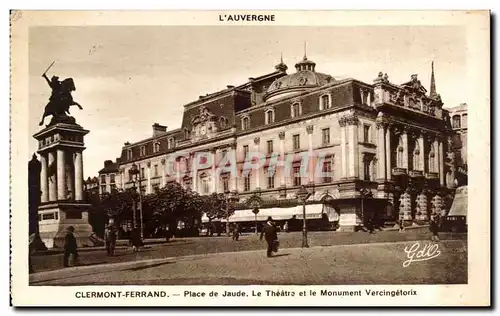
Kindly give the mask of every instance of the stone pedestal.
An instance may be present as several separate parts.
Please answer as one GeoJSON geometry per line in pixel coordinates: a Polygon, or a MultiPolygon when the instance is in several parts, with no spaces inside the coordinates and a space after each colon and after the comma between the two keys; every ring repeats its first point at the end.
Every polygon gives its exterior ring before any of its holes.
{"type": "Polygon", "coordinates": [[[362,225],[362,221],[360,216],[360,212],[359,208],[355,205],[340,205],[339,210],[340,208],[339,225],[339,231],[348,232],[352,232],[356,231],[356,229],[362,225]]]}
{"type": "Polygon", "coordinates": [[[39,141],[38,153],[41,157],[41,190],[42,201],[38,208],[38,217],[40,238],[48,248],[60,247],[64,246],[64,239],[68,227],[73,226],[76,239],[79,247],[93,245],[89,238],[92,233],[92,228],[88,222],[88,212],[90,205],[83,202],[83,164],[84,136],[89,132],[71,120],[52,120],[48,126],[33,136],[39,141]]]}
{"type": "Polygon", "coordinates": [[[92,233],[92,228],[88,221],[88,210],[91,204],[68,202],[58,202],[41,205],[39,208],[40,226],[40,238],[48,248],[62,248],[64,245],[64,240],[70,226],[74,226],[74,235],[77,241],[78,247],[92,246],[93,243],[89,237],[92,233]]]}

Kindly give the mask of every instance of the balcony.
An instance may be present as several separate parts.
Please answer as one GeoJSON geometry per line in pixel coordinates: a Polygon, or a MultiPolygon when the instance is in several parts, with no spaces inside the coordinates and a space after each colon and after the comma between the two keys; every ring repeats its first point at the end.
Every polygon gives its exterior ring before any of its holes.
{"type": "Polygon", "coordinates": [[[413,178],[422,177],[423,177],[423,171],[419,170],[412,170],[409,172],[409,176],[413,178]]]}
{"type": "Polygon", "coordinates": [[[429,173],[425,173],[425,178],[431,180],[438,179],[438,173],[434,172],[427,172],[429,173]]]}
{"type": "Polygon", "coordinates": [[[392,174],[395,176],[406,175],[407,173],[407,172],[406,168],[403,168],[397,167],[392,169],[392,174]]]}

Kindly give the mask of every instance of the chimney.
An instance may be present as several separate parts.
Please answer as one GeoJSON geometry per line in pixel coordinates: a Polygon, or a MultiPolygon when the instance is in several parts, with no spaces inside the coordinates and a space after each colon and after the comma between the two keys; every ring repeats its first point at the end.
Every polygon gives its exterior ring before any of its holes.
{"type": "Polygon", "coordinates": [[[104,167],[107,167],[113,164],[114,163],[110,160],[105,160],[104,163],[104,167]]]}
{"type": "Polygon", "coordinates": [[[163,134],[167,132],[167,126],[163,125],[158,124],[160,123],[156,123],[152,125],[153,129],[153,137],[163,134]]]}

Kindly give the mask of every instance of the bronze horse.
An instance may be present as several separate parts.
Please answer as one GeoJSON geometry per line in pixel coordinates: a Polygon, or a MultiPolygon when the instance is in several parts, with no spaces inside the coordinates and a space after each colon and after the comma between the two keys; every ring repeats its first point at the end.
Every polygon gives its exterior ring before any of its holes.
{"type": "Polygon", "coordinates": [[[71,92],[76,90],[73,79],[72,78],[68,78],[60,82],[58,76],[53,76],[50,81],[44,73],[42,76],[44,77],[51,88],[52,92],[49,102],[46,106],[41,120],[39,124],[41,126],[43,125],[45,117],[52,114],[53,118],[68,116],[66,115],[71,113],[69,111],[70,106],[75,105],[79,107],[79,109],[83,109],[81,105],[74,101],[71,92]]]}

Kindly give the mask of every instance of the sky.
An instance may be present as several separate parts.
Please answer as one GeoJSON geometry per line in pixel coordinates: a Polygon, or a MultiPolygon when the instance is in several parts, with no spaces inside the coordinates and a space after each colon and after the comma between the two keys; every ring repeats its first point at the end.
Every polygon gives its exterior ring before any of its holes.
{"type": "MultiPolygon", "coordinates": [[[[423,85],[429,90],[431,61],[434,61],[436,85],[446,107],[454,107],[466,101],[460,91],[466,71],[466,54],[467,46],[465,29],[459,26],[322,27],[258,26],[90,26],[66,27],[34,27],[29,30],[29,131],[31,136],[41,129],[38,125],[51,91],[41,75],[51,63],[55,61],[47,76],[58,75],[61,79],[72,77],[76,87],[72,97],[83,106],[83,111],[74,106],[69,110],[79,124],[91,132],[85,136],[84,167],[84,178],[95,176],[103,166],[104,160],[113,160],[121,155],[121,148],[125,142],[136,142],[152,136],[152,124],[157,123],[167,125],[169,130],[179,128],[182,120],[183,105],[203,95],[224,89],[228,85],[244,84],[250,78],[273,72],[281,53],[290,73],[295,72],[294,65],[304,54],[304,42],[307,43],[307,58],[316,62],[316,71],[326,73],[338,78],[354,78],[371,84],[380,71],[387,73],[391,82],[398,84],[409,81],[411,74],[417,74],[423,85]]],[[[37,148],[37,141],[31,137],[29,160],[37,148]]]]}

